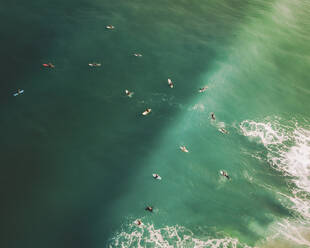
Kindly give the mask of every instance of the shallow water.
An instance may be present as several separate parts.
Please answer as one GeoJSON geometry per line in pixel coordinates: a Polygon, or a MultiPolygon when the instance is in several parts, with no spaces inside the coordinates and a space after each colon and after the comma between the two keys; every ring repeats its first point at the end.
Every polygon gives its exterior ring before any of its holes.
{"type": "Polygon", "coordinates": [[[80,1],[36,1],[4,3],[0,11],[4,36],[1,48],[2,60],[1,109],[1,184],[3,191],[1,241],[1,247],[260,247],[309,247],[309,203],[310,125],[308,72],[310,68],[309,17],[309,2],[300,0],[212,1],[80,1]],[[42,68],[41,63],[55,63],[55,70],[42,68]],[[232,179],[228,181],[219,174],[219,170],[226,170],[232,179]],[[11,96],[19,87],[26,92],[18,97],[11,96]],[[102,67],[90,68],[87,64],[93,62],[102,63],[102,67]],[[140,114],[149,106],[153,111],[146,117],[140,114]],[[135,92],[130,99],[124,93],[125,88],[135,92]],[[171,78],[175,85],[173,89],[168,88],[167,78],[171,78]],[[144,211],[146,204],[154,207],[154,213],[144,211]],[[161,181],[153,180],[152,173],[157,173],[162,177],[161,181]],[[184,144],[190,152],[185,154],[178,148],[184,144]],[[115,30],[106,30],[105,25],[114,24],[115,30]],[[203,93],[198,93],[198,89],[206,85],[208,89],[203,93]],[[143,53],[143,58],[133,57],[132,53],[143,53]],[[227,128],[228,135],[220,133],[219,128],[227,128]],[[212,122],[210,113],[215,112],[216,120],[212,122]],[[142,227],[135,224],[137,219],[142,219],[142,227]]]}

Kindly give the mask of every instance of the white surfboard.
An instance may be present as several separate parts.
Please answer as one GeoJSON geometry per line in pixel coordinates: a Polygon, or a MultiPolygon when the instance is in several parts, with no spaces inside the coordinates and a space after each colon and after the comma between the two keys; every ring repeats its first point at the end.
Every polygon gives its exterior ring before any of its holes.
{"type": "Polygon", "coordinates": [[[101,66],[101,64],[93,63],[91,63],[87,64],[91,67],[97,67],[101,66]]]}
{"type": "Polygon", "coordinates": [[[206,86],[204,87],[200,89],[199,88],[199,93],[201,93],[207,90],[208,87],[206,86]]]}
{"type": "Polygon", "coordinates": [[[15,95],[15,97],[19,95],[24,93],[24,90],[21,90],[21,91],[13,94],[14,97],[15,95]]]}
{"type": "Polygon", "coordinates": [[[180,146],[180,148],[183,152],[188,153],[189,152],[185,146],[180,146]]]}
{"type": "Polygon", "coordinates": [[[147,115],[153,110],[150,109],[145,110],[142,114],[143,115],[147,115]]]}
{"type": "Polygon", "coordinates": [[[168,80],[168,84],[170,88],[173,88],[174,86],[171,79],[169,77],[168,80]]]}
{"type": "Polygon", "coordinates": [[[135,92],[130,92],[130,91],[126,89],[125,92],[128,97],[132,97],[134,93],[135,92]]]}
{"type": "Polygon", "coordinates": [[[152,174],[153,178],[157,180],[161,180],[162,178],[157,174],[152,174]],[[155,176],[158,175],[158,177],[155,176]]]}
{"type": "Polygon", "coordinates": [[[134,57],[142,57],[142,54],[136,53],[132,55],[136,56],[134,57]]]}

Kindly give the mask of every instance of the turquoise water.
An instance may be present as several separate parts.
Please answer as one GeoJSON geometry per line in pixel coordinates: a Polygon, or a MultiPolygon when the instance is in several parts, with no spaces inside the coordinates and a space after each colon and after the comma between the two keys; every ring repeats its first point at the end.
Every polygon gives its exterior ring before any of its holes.
{"type": "Polygon", "coordinates": [[[310,247],[309,225],[310,221],[309,203],[310,125],[308,72],[310,68],[309,50],[310,19],[309,2],[300,0],[248,1],[215,0],[203,1],[80,1],[15,1],[3,4],[0,16],[4,35],[1,48],[2,59],[1,110],[1,160],[2,210],[1,247],[262,247],[310,247]],[[229,181],[219,175],[219,170],[226,170],[233,179],[229,181]],[[42,68],[41,63],[55,63],[55,69],[42,68]],[[18,97],[11,96],[19,87],[26,92],[18,97]],[[166,82],[170,77],[176,86],[171,90],[166,82]],[[135,92],[130,99],[124,93],[125,88],[135,92]],[[148,106],[153,111],[147,116],[140,115],[148,106]],[[154,207],[153,214],[143,210],[148,204],[154,207]],[[102,67],[90,68],[87,63],[102,63],[102,67]],[[152,173],[157,173],[162,177],[162,181],[152,179],[152,173]],[[190,152],[184,153],[178,148],[184,144],[190,152]],[[203,93],[198,93],[198,89],[207,85],[208,89],[203,93]],[[219,132],[218,128],[225,128],[229,133],[225,135],[219,132]],[[115,30],[106,30],[105,25],[115,25],[115,30]],[[216,120],[212,122],[210,113],[215,112],[216,120]],[[133,53],[144,54],[141,58],[133,57],[133,53]],[[144,225],[135,224],[139,218],[144,225]]]}

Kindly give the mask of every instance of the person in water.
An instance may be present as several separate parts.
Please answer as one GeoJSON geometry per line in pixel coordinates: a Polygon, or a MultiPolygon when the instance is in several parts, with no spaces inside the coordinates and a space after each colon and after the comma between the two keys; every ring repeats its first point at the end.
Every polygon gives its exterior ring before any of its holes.
{"type": "Polygon", "coordinates": [[[206,91],[206,89],[209,87],[206,86],[204,87],[199,89],[199,91],[200,93],[206,91]]]}
{"type": "Polygon", "coordinates": [[[51,68],[55,68],[55,67],[52,63],[48,63],[48,67],[51,68]]]}
{"type": "Polygon", "coordinates": [[[226,129],[222,128],[221,128],[218,130],[224,134],[228,134],[228,131],[226,129]]]}
{"type": "Polygon", "coordinates": [[[215,115],[212,111],[211,116],[212,121],[213,120],[216,120],[215,115]]]}
{"type": "Polygon", "coordinates": [[[141,225],[143,223],[139,220],[137,220],[137,225],[141,225]]]}
{"type": "Polygon", "coordinates": [[[225,176],[229,181],[230,178],[228,174],[226,173],[228,172],[223,171],[223,176],[225,176]]]}
{"type": "Polygon", "coordinates": [[[148,211],[152,212],[153,210],[154,209],[150,206],[148,206],[144,209],[147,211],[148,211]]]}
{"type": "Polygon", "coordinates": [[[158,174],[155,174],[154,178],[156,179],[160,176],[158,174]]]}
{"type": "Polygon", "coordinates": [[[134,57],[142,57],[142,54],[136,53],[132,55],[136,56],[134,57]]]}
{"type": "Polygon", "coordinates": [[[19,94],[21,94],[22,90],[20,89],[18,89],[17,92],[19,94]]]}

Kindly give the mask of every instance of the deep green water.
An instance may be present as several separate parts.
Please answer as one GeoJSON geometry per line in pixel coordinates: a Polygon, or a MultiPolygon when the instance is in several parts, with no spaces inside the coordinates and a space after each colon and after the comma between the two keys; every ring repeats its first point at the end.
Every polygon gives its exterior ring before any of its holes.
{"type": "Polygon", "coordinates": [[[310,59],[310,2],[305,0],[204,0],[112,1],[102,0],[34,1],[4,1],[0,7],[1,34],[1,131],[1,233],[0,246],[10,248],[89,247],[310,247],[310,196],[310,115],[309,106],[310,86],[309,81],[310,59]],[[218,174],[223,168],[233,177],[229,182],[218,174]],[[11,95],[20,87],[26,92],[17,98],[11,95]],[[41,63],[55,63],[55,70],[43,68],[41,63]],[[101,68],[90,68],[87,64],[93,62],[103,63],[101,68]],[[166,78],[171,78],[176,86],[173,90],[168,87],[166,78]],[[185,145],[190,150],[188,154],[180,152],[179,145],[185,145]],[[125,88],[135,92],[132,98],[125,97],[125,88]],[[159,173],[163,179],[159,181],[153,180],[152,173],[159,173]],[[155,208],[152,214],[143,210],[148,204],[155,208]],[[217,130],[223,126],[230,132],[225,136],[217,130]],[[153,108],[149,116],[140,115],[148,107],[153,108]],[[210,87],[203,93],[198,93],[198,89],[206,85],[210,87]],[[106,30],[105,25],[113,24],[116,30],[106,30]],[[211,121],[210,112],[216,113],[216,121],[211,121]],[[134,222],[139,218],[144,226],[137,226],[134,222]],[[132,53],[142,53],[144,57],[136,58],[132,53]]]}

